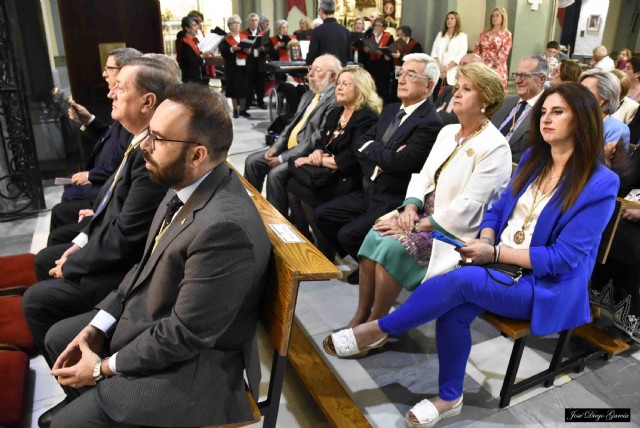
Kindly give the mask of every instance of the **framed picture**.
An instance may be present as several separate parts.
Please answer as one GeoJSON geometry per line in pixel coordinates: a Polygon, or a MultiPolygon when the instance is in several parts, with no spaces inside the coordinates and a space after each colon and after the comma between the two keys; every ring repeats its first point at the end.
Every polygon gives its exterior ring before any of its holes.
{"type": "Polygon", "coordinates": [[[587,31],[598,31],[601,23],[601,15],[590,15],[588,19],[587,27],[587,31]]]}

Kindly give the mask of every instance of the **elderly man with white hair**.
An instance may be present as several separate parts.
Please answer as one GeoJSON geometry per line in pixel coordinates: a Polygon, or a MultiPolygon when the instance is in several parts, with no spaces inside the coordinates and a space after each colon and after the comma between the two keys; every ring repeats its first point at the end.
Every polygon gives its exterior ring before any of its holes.
{"type": "Polygon", "coordinates": [[[316,141],[322,131],[321,127],[328,112],[337,106],[334,89],[334,83],[337,75],[341,69],[340,61],[333,55],[326,54],[316,58],[309,70],[308,78],[311,91],[306,92],[300,101],[297,111],[292,120],[272,147],[255,153],[246,158],[244,176],[255,188],[261,191],[265,177],[267,177],[267,187],[266,196],[268,201],[284,216],[288,216],[288,202],[286,187],[289,174],[287,160],[293,157],[305,156],[312,152],[316,141]]]}
{"type": "MultiPolygon", "coordinates": [[[[363,187],[318,206],[316,210],[317,225],[341,256],[350,255],[356,259],[361,244],[377,218],[402,204],[412,173],[417,173],[421,170],[443,124],[429,98],[439,77],[439,65],[429,56],[421,52],[405,56],[403,66],[397,73],[398,84],[397,95],[401,102],[387,105],[375,125],[361,138],[356,155],[363,172],[363,187]]],[[[350,275],[350,282],[359,280],[356,272],[350,275]]]]}
{"type": "Polygon", "coordinates": [[[608,56],[607,48],[603,44],[593,49],[592,53],[593,57],[590,62],[590,65],[597,69],[604,71],[610,71],[616,68],[615,65],[614,60],[608,56]]]}

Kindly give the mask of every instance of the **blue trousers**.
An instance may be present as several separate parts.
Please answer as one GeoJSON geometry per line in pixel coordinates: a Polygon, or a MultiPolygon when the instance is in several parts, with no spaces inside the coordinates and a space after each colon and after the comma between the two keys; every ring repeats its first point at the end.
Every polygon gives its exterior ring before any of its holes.
{"type": "MultiPolygon", "coordinates": [[[[471,339],[470,324],[481,312],[488,311],[511,318],[522,319],[531,319],[533,303],[533,278],[531,274],[523,276],[517,284],[506,286],[495,281],[488,275],[486,269],[478,266],[469,266],[460,268],[426,281],[417,288],[403,305],[393,312],[379,320],[379,326],[385,334],[399,334],[418,326],[437,319],[436,336],[439,364],[439,397],[445,400],[454,400],[462,395],[466,364],[470,353],[472,343],[471,339]]],[[[492,275],[502,281],[511,282],[507,275],[492,271],[492,275]]]]}

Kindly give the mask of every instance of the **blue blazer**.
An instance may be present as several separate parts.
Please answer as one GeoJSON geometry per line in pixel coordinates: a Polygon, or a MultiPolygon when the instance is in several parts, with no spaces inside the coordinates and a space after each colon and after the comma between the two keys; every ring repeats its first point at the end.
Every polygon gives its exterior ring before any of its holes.
{"type": "MultiPolygon", "coordinates": [[[[562,214],[558,191],[551,199],[541,213],[533,233],[530,249],[530,258],[533,269],[531,281],[534,287],[531,332],[536,335],[545,335],[582,325],[590,321],[590,313],[588,293],[588,282],[594,266],[602,234],[614,210],[616,196],[619,186],[619,177],[603,165],[599,164],[573,206],[562,214]]],[[[493,229],[498,237],[502,234],[517,202],[533,179],[514,197],[511,181],[500,198],[486,214],[480,229],[487,228],[493,229]]],[[[530,156],[530,148],[523,153],[523,162],[530,156]]]]}

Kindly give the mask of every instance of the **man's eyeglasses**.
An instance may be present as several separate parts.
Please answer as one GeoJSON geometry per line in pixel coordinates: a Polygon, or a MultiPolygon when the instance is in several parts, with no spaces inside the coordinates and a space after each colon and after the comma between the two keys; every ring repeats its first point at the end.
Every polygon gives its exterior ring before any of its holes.
{"type": "Polygon", "coordinates": [[[541,72],[515,72],[511,74],[515,81],[516,80],[519,79],[523,79],[536,76],[541,76],[545,74],[541,72]]]}
{"type": "Polygon", "coordinates": [[[171,139],[161,138],[159,138],[151,133],[150,129],[147,130],[150,143],[151,147],[155,152],[156,146],[156,141],[171,142],[190,144],[200,145],[200,143],[188,141],[171,139]]]}
{"type": "Polygon", "coordinates": [[[428,79],[426,76],[418,74],[418,73],[412,70],[405,72],[399,70],[395,72],[395,78],[399,80],[404,77],[413,82],[420,78],[423,79],[428,79]]]}
{"type": "Polygon", "coordinates": [[[307,67],[309,74],[311,71],[315,71],[317,73],[321,73],[322,71],[323,70],[319,67],[315,66],[309,66],[307,67]]]}
{"type": "Polygon", "coordinates": [[[104,72],[108,72],[114,70],[120,70],[121,68],[122,67],[117,67],[109,66],[105,65],[103,69],[104,72]]]}

